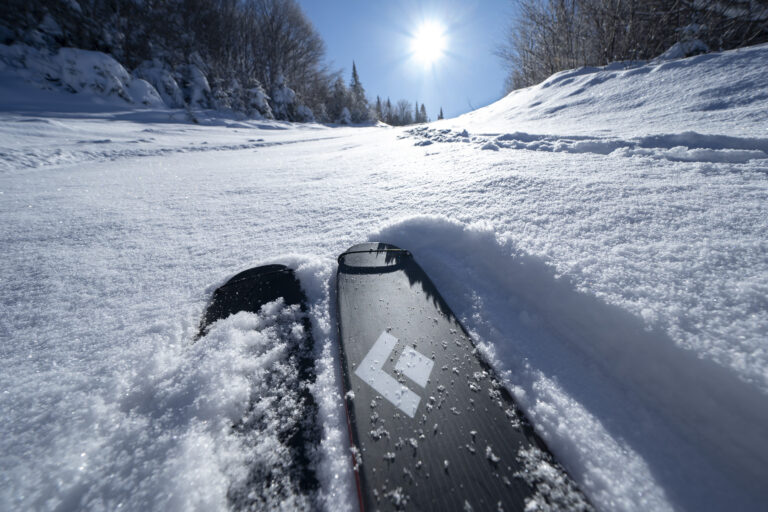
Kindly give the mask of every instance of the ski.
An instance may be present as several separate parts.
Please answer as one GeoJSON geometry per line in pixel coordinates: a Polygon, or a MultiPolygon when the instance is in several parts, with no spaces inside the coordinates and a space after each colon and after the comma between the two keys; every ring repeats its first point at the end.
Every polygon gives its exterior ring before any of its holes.
{"type": "MultiPolygon", "coordinates": [[[[276,345],[284,345],[284,353],[273,357],[274,361],[263,368],[258,377],[254,376],[252,399],[244,416],[232,427],[234,435],[239,436],[246,450],[252,451],[247,475],[232,484],[228,491],[229,506],[235,510],[275,509],[282,508],[311,510],[317,507],[316,495],[319,487],[313,461],[313,453],[321,442],[321,429],[317,421],[317,405],[309,388],[315,381],[313,345],[305,295],[292,269],[281,265],[266,265],[241,272],[216,289],[203,315],[198,335],[198,343],[208,334],[215,322],[242,311],[261,314],[260,327],[276,345]],[[270,442],[272,454],[265,456],[261,447],[266,437],[275,440],[270,442]],[[265,412],[265,404],[271,404],[265,412]]],[[[264,352],[275,347],[263,347],[264,352]]]]}
{"type": "Polygon", "coordinates": [[[493,510],[520,511],[545,507],[549,510],[591,510],[591,506],[552,455],[488,364],[484,363],[467,332],[410,252],[389,244],[367,243],[353,246],[338,257],[337,288],[338,313],[344,392],[357,487],[361,510],[493,510]]]}

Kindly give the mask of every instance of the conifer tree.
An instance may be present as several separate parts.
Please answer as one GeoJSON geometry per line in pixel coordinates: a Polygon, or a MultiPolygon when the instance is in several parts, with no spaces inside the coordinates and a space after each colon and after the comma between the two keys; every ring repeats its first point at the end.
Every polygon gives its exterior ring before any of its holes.
{"type": "Polygon", "coordinates": [[[380,98],[381,97],[377,96],[376,101],[375,111],[376,115],[376,120],[381,122],[384,118],[382,107],[382,103],[380,98]]]}
{"type": "Polygon", "coordinates": [[[353,60],[352,75],[350,84],[350,88],[354,95],[364,95],[364,90],[362,85],[360,81],[355,62],[353,60]]]}
{"type": "Polygon", "coordinates": [[[365,92],[361,82],[357,71],[355,62],[353,60],[352,75],[350,84],[351,106],[350,110],[353,122],[358,123],[370,120],[369,119],[369,110],[368,103],[365,97],[365,92]]]}
{"type": "Polygon", "coordinates": [[[343,80],[340,76],[335,82],[332,88],[331,95],[327,107],[327,113],[331,122],[340,123],[346,121],[345,110],[349,115],[350,94],[345,85],[343,80]]]}
{"type": "Polygon", "coordinates": [[[422,102],[420,109],[419,116],[419,122],[425,123],[429,121],[426,110],[425,106],[422,102]]]}
{"type": "Polygon", "coordinates": [[[437,119],[440,120],[444,119],[443,111],[442,107],[440,107],[440,111],[437,119]]]}

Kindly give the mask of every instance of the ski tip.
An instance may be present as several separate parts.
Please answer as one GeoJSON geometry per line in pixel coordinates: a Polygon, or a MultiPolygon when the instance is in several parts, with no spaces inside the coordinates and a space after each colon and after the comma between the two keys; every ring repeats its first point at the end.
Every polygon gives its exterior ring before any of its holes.
{"type": "Polygon", "coordinates": [[[252,268],[238,273],[226,281],[220,288],[224,288],[233,284],[247,280],[259,279],[259,278],[273,274],[284,273],[292,274],[293,270],[285,265],[279,264],[271,264],[252,268]]]}
{"type": "Polygon", "coordinates": [[[388,262],[390,260],[390,256],[394,257],[401,256],[411,256],[411,253],[407,250],[403,249],[391,244],[380,242],[367,242],[352,246],[338,256],[337,261],[341,265],[346,263],[346,257],[350,255],[361,254],[371,254],[386,253],[388,262]]]}
{"type": "Polygon", "coordinates": [[[209,327],[218,320],[240,311],[258,312],[261,306],[282,297],[287,304],[299,304],[304,311],[306,298],[295,275],[294,270],[284,265],[278,264],[271,264],[248,269],[238,273],[233,276],[215,290],[204,312],[195,340],[199,339],[207,334],[209,327]]]}

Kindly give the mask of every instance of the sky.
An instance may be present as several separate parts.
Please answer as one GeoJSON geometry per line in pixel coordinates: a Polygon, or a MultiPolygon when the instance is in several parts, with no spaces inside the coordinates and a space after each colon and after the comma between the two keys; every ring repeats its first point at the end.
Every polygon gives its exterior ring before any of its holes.
{"type": "Polygon", "coordinates": [[[368,97],[373,101],[379,95],[383,102],[388,96],[394,105],[400,98],[425,104],[429,118],[435,120],[441,107],[446,117],[453,117],[496,101],[503,96],[505,73],[501,62],[494,54],[494,49],[502,41],[512,14],[512,0],[377,1],[357,0],[297,0],[326,43],[326,56],[333,69],[343,69],[345,81],[349,82],[353,59],[368,97]],[[442,55],[431,64],[426,64],[413,56],[412,40],[425,23],[442,26],[444,30],[445,47],[442,55]]]}

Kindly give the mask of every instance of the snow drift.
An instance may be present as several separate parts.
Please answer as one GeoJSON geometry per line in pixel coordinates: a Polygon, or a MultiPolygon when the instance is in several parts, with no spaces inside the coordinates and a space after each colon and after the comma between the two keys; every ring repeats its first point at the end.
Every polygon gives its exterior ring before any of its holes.
{"type": "Polygon", "coordinates": [[[46,50],[36,49],[26,45],[19,44],[11,46],[0,45],[0,71],[7,75],[16,75],[36,87],[61,90],[72,93],[77,93],[112,101],[121,100],[125,103],[148,107],[166,106],[156,89],[148,82],[140,78],[135,78],[112,57],[103,53],[72,48],[62,48],[52,54],[46,50]]]}

